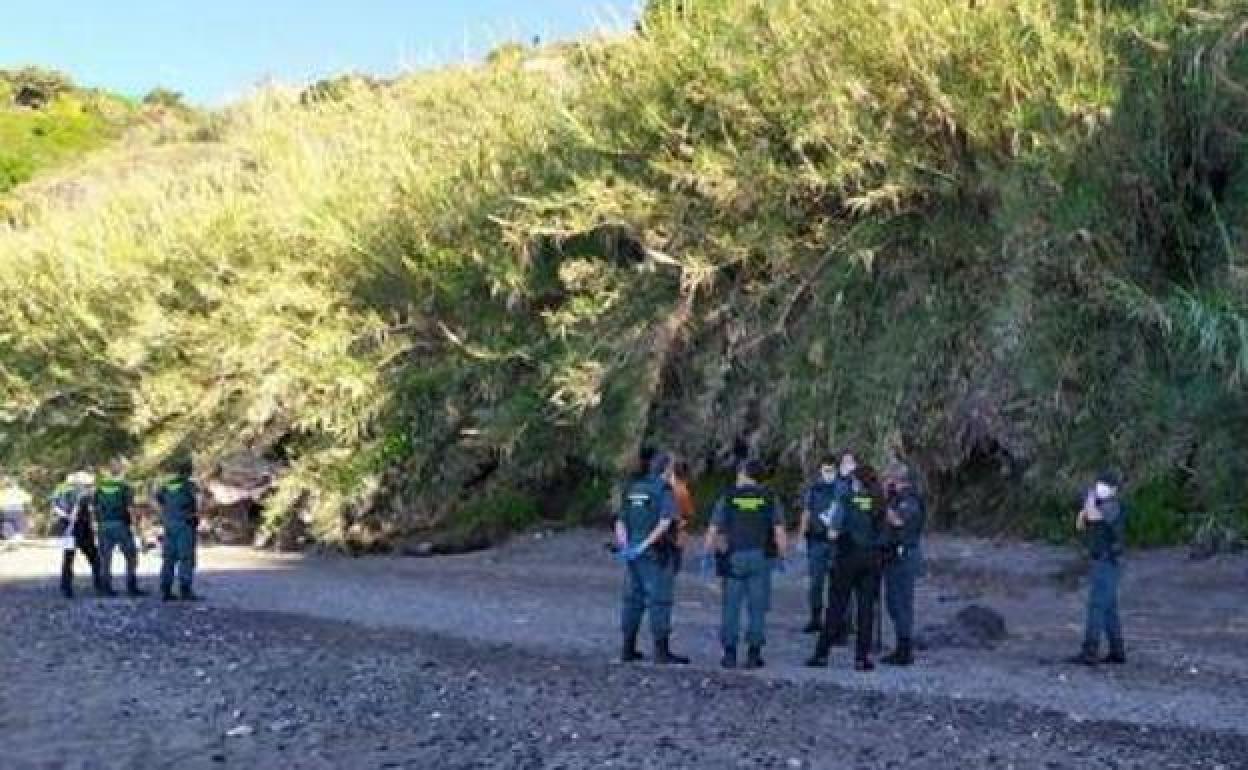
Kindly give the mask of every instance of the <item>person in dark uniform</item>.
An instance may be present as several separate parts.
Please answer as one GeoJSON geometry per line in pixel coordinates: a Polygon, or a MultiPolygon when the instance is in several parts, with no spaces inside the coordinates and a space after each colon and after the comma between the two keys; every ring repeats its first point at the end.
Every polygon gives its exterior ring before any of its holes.
{"type": "Polygon", "coordinates": [[[835,503],[844,497],[848,482],[840,477],[837,461],[830,457],[821,463],[818,476],[802,493],[800,526],[799,531],[802,536],[807,561],[809,586],[808,597],[810,616],[808,624],[802,629],[802,633],[816,633],[823,629],[829,578],[833,565],[833,544],[829,539],[825,518],[835,503]]]}
{"type": "Polygon", "coordinates": [[[100,561],[91,520],[91,502],[94,480],[91,474],[81,471],[68,475],[66,481],[56,487],[51,500],[53,513],[52,534],[59,542],[62,554],[60,589],[64,598],[73,598],[74,564],[77,552],[81,551],[89,564],[96,593],[101,596],[104,592],[100,568],[100,561]]]}
{"type": "Polygon", "coordinates": [[[1126,664],[1125,644],[1118,607],[1119,586],[1125,542],[1126,508],[1119,497],[1121,481],[1117,473],[1110,471],[1101,474],[1086,496],[1076,522],[1077,529],[1084,534],[1091,569],[1084,638],[1081,650],[1069,662],[1085,665],[1101,663],[1126,664]],[[1102,659],[1098,657],[1102,637],[1108,640],[1108,655],[1102,659]]]}
{"type": "Polygon", "coordinates": [[[919,493],[912,469],[900,464],[890,468],[888,481],[889,497],[886,508],[884,533],[885,551],[884,581],[886,604],[896,637],[894,651],[880,660],[885,664],[907,666],[913,664],[913,637],[915,584],[922,570],[921,539],[926,519],[926,506],[919,493]]]}
{"type": "Polygon", "coordinates": [[[771,601],[771,575],[776,561],[787,549],[783,509],[777,497],[758,481],[764,469],[757,460],[740,463],[735,485],[716,502],[706,536],[706,550],[717,554],[723,586],[721,636],[723,650],[722,667],[736,667],[741,605],[745,603],[748,609],[746,668],[762,668],[765,664],[760,653],[766,642],[766,617],[771,601]]]}
{"type": "MultiPolygon", "coordinates": [[[[843,520],[845,511],[852,505],[854,497],[864,491],[863,469],[860,469],[857,457],[853,451],[845,450],[836,458],[837,478],[833,492],[833,504],[822,516],[831,544],[829,593],[827,608],[831,608],[831,575],[836,572],[839,549],[831,537],[830,522],[843,520]]],[[[855,633],[854,609],[856,605],[856,594],[853,588],[847,600],[841,624],[836,626],[825,621],[822,625],[825,630],[832,631],[834,627],[837,629],[830,639],[830,645],[839,647],[847,645],[849,635],[855,633]]]]}
{"type": "Polygon", "coordinates": [[[879,588],[882,544],[880,529],[880,520],[884,503],[882,494],[868,477],[867,468],[858,469],[855,455],[848,451],[842,454],[842,468],[854,466],[852,489],[847,505],[838,506],[835,517],[828,522],[829,535],[836,543],[836,568],[832,573],[831,596],[823,630],[819,635],[814,654],[805,662],[808,667],[825,667],[828,663],[828,655],[834,640],[845,637],[845,614],[852,594],[856,594],[857,624],[855,668],[861,672],[875,669],[870,656],[874,625],[873,615],[879,588]]]}
{"type": "Polygon", "coordinates": [[[636,648],[636,641],[643,615],[648,614],[655,648],[655,662],[661,664],[688,664],[690,659],[672,652],[670,645],[675,558],[668,533],[675,525],[676,506],[670,483],[671,458],[663,453],[654,453],[647,473],[635,475],[626,486],[615,526],[616,541],[619,557],[627,567],[627,581],[621,609],[622,646],[620,658],[622,662],[633,662],[643,658],[636,648]]]}
{"type": "Polygon", "coordinates": [[[113,551],[118,548],[122,551],[125,561],[127,594],[132,597],[145,596],[146,592],[140,589],[137,580],[138,552],[133,533],[133,491],[131,486],[124,478],[124,465],[118,461],[111,465],[109,474],[97,484],[93,498],[93,506],[98,524],[98,534],[103,592],[107,596],[115,595],[112,585],[111,566],[113,551]]]}

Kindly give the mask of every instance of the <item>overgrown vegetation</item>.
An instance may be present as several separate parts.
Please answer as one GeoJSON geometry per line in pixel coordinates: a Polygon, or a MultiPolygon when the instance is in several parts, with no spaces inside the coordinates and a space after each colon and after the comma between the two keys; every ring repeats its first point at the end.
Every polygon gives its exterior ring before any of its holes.
{"type": "Polygon", "coordinates": [[[101,92],[76,89],[67,78],[54,72],[31,68],[15,71],[0,70],[0,196],[27,181],[40,171],[60,165],[80,157],[119,137],[134,115],[134,108],[123,99],[101,92]]]}
{"type": "MultiPolygon", "coordinates": [[[[707,471],[721,467],[741,444],[793,472],[827,448],[853,443],[877,458],[898,447],[923,468],[944,525],[1034,532],[1104,464],[1121,467],[1138,490],[1166,488],[1192,521],[1244,526],[1248,290],[1242,262],[1248,119],[1248,20],[1233,0],[1139,3],[1104,0],[803,0],[653,3],[638,34],[552,51],[509,50],[482,67],[425,73],[382,86],[345,77],[324,93],[265,92],[221,116],[210,162],[157,167],[81,205],[41,205],[0,241],[0,375],[5,462],[56,467],[127,451],[148,465],[189,448],[205,461],[242,447],[275,455],[289,468],[267,510],[272,527],[302,513],[324,541],[373,542],[456,517],[535,516],[544,491],[584,476],[592,490],[629,463],[643,437],[669,445],[707,471]],[[514,511],[496,501],[538,500],[514,511]]],[[[1139,533],[1150,543],[1178,535],[1159,529],[1139,533]]]]}

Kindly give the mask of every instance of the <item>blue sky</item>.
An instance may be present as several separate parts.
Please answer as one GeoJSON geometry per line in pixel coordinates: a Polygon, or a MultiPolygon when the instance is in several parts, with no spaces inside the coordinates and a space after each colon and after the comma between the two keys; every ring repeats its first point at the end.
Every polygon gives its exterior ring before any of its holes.
{"type": "Polygon", "coordinates": [[[215,105],[246,93],[251,86],[267,78],[299,83],[346,70],[384,74],[479,56],[502,41],[540,36],[545,40],[573,37],[605,23],[627,22],[635,14],[636,0],[249,0],[4,0],[0,23],[0,68],[37,64],[67,71],[83,85],[104,87],[139,97],[158,84],[182,92],[195,103],[215,105]]]}

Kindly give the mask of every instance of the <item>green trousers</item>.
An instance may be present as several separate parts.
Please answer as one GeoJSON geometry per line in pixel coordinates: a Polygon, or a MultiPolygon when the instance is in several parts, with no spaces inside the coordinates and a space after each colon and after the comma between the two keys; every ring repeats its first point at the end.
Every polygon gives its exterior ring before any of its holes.
{"type": "Polygon", "coordinates": [[[106,590],[112,590],[112,560],[114,549],[120,549],[125,559],[126,579],[127,589],[132,591],[137,589],[138,552],[130,525],[124,522],[114,521],[101,522],[98,532],[100,559],[101,583],[106,590]]]}
{"type": "Polygon", "coordinates": [[[188,522],[166,522],[165,527],[162,552],[162,566],[160,576],[160,585],[162,593],[170,593],[176,576],[181,593],[191,593],[195,565],[196,531],[188,522]]]}

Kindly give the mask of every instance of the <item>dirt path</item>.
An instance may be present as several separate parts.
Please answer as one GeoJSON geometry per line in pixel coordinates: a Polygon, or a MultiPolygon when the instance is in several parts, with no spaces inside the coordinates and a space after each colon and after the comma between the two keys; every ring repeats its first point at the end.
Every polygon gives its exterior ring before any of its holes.
{"type": "Polygon", "coordinates": [[[206,605],[168,607],[154,601],[62,601],[53,594],[54,552],[34,547],[0,553],[0,737],[5,738],[0,767],[288,766],[293,767],[1002,767],[1248,767],[1248,559],[1230,558],[1194,563],[1173,552],[1134,558],[1123,594],[1133,663],[1122,668],[1087,671],[1055,663],[1076,645],[1082,595],[1070,590],[1071,556],[1059,549],[936,538],[928,549],[932,569],[919,595],[921,623],[943,620],[974,599],[1004,613],[1014,636],[994,651],[932,650],[914,670],[854,674],[843,651],[826,672],[799,667],[811,641],[794,630],[802,619],[801,569],[780,577],[766,674],[722,674],[715,669],[717,600],[715,589],[692,574],[681,577],[677,613],[677,645],[702,665],[681,672],[612,665],[620,571],[601,551],[602,534],[581,533],[541,539],[523,538],[500,550],[438,559],[323,559],[276,556],[238,549],[205,549],[201,561],[206,605]],[[253,734],[226,738],[232,728],[246,726],[253,734]]]}

